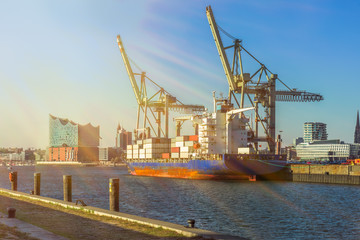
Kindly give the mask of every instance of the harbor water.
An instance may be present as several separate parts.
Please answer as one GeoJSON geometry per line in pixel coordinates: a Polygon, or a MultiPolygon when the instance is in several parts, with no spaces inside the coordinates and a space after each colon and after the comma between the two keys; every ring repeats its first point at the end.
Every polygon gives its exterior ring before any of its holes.
{"type": "MultiPolygon", "coordinates": [[[[133,176],[129,175],[126,167],[91,167],[39,166],[12,167],[18,174],[18,191],[29,193],[33,188],[33,172],[41,172],[41,195],[58,199],[63,199],[62,175],[72,175],[73,201],[81,199],[88,205],[108,209],[109,205],[108,187],[110,178],[120,178],[120,211],[131,214],[186,225],[189,218],[196,219],[196,227],[227,234],[235,235],[251,239],[359,239],[360,233],[360,210],[358,203],[360,196],[360,187],[355,185],[314,184],[308,183],[280,182],[216,181],[161,178],[133,176]]],[[[7,167],[0,167],[0,187],[10,189],[7,167]]]]}

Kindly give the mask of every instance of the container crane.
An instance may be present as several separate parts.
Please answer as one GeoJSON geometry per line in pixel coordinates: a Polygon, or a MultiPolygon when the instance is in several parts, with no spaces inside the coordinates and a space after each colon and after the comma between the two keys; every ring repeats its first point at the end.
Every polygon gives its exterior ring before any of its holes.
{"type": "Polygon", "coordinates": [[[267,142],[269,153],[275,153],[275,101],[302,102],[311,102],[320,101],[324,99],[322,95],[289,88],[285,83],[278,78],[277,74],[273,74],[266,66],[257,59],[242,45],[242,41],[232,36],[226,32],[219,26],[216,23],[211,6],[207,6],[206,11],[207,17],[215,42],[226,77],[229,87],[229,105],[234,105],[230,102],[234,99],[239,108],[244,108],[245,96],[254,108],[255,114],[255,129],[250,128],[250,133],[249,141],[253,143],[256,151],[258,152],[258,142],[267,142]],[[259,69],[251,74],[243,71],[242,52],[246,54],[258,64],[259,69]],[[224,47],[219,31],[219,29],[233,40],[233,45],[224,47]],[[225,50],[233,48],[233,52],[231,66],[225,50]],[[276,83],[278,81],[289,90],[276,90],[276,83]],[[259,135],[259,123],[262,127],[266,136],[261,138],[259,135]],[[264,108],[265,117],[260,117],[259,104],[264,108]],[[236,97],[235,94],[240,94],[240,103],[236,97]]]}
{"type": "Polygon", "coordinates": [[[118,46],[124,62],[135,96],[138,106],[136,128],[134,132],[135,140],[142,139],[150,137],[151,129],[157,138],[162,136],[168,139],[169,133],[168,129],[169,121],[169,110],[174,110],[180,112],[186,111],[197,112],[201,112],[205,111],[205,107],[200,105],[194,105],[184,104],[148,77],[144,71],[140,73],[134,73],[130,64],[130,60],[127,55],[122,41],[119,34],[117,37],[118,46]],[[152,95],[148,97],[147,82],[151,83],[158,90],[152,95]],[[144,115],[142,129],[140,126],[140,117],[141,113],[144,115]],[[165,126],[162,129],[162,120],[161,115],[164,115],[165,126]],[[136,80],[136,76],[140,76],[140,89],[136,80]],[[157,128],[151,123],[155,121],[157,128]]]}

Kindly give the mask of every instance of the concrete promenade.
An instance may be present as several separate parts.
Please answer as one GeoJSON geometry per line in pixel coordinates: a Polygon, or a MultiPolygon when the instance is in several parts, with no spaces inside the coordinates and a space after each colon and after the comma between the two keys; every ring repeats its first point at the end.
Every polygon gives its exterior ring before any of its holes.
{"type": "MultiPolygon", "coordinates": [[[[22,232],[27,233],[29,237],[42,240],[66,240],[69,239],[61,236],[60,236],[48,231],[41,228],[28,223],[15,218],[7,218],[7,215],[0,213],[0,224],[2,224],[13,228],[15,227],[18,231],[22,232]]],[[[8,239],[14,238],[14,236],[13,235],[12,237],[8,239]]],[[[19,239],[23,238],[24,237],[19,237],[19,239]]]]}
{"type": "MultiPolygon", "coordinates": [[[[245,239],[239,237],[224,235],[209,231],[195,228],[190,228],[180,225],[118,212],[87,206],[76,205],[75,203],[39,196],[32,195],[24,193],[0,188],[0,211],[4,213],[7,207],[15,207],[17,210],[16,214],[18,219],[38,226],[42,229],[50,230],[47,234],[53,234],[52,238],[38,238],[46,233],[34,235],[34,237],[41,239],[97,239],[245,239]]],[[[18,231],[32,232],[41,231],[36,226],[32,231],[30,226],[24,223],[23,227],[18,227],[18,231]]],[[[10,223],[13,220],[7,219],[3,221],[10,223]]]]}

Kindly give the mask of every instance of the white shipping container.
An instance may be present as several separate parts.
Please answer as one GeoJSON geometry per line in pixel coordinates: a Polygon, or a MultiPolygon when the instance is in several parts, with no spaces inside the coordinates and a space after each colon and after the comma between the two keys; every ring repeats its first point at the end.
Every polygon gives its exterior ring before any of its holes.
{"type": "Polygon", "coordinates": [[[247,154],[254,153],[254,152],[253,148],[245,147],[240,147],[242,148],[238,148],[238,154],[247,154]]]}
{"type": "Polygon", "coordinates": [[[145,149],[139,149],[139,154],[145,154],[145,149]]]}
{"type": "Polygon", "coordinates": [[[145,154],[139,154],[139,158],[142,159],[146,158],[145,157],[145,154]]]}
{"type": "Polygon", "coordinates": [[[180,154],[180,158],[188,158],[190,155],[190,153],[186,153],[182,152],[180,154]]]}
{"type": "Polygon", "coordinates": [[[194,148],[192,146],[188,146],[186,147],[182,147],[180,148],[180,152],[187,153],[189,153],[194,152],[194,148]]]}
{"type": "Polygon", "coordinates": [[[193,145],[197,142],[193,141],[186,141],[184,144],[184,146],[192,146],[190,147],[195,146],[193,145]]]}
{"type": "Polygon", "coordinates": [[[132,150],[133,148],[133,146],[131,145],[127,145],[127,150],[132,150]]]}
{"type": "Polygon", "coordinates": [[[189,147],[180,147],[180,152],[187,152],[185,153],[189,152],[189,147]]]}
{"type": "Polygon", "coordinates": [[[179,158],[180,154],[178,153],[171,153],[171,158],[179,158]]]}
{"type": "Polygon", "coordinates": [[[184,142],[177,142],[175,143],[176,147],[183,147],[184,146],[184,142]]]}
{"type": "Polygon", "coordinates": [[[175,143],[171,143],[171,148],[174,147],[176,147],[176,143],[174,142],[175,143]]]}

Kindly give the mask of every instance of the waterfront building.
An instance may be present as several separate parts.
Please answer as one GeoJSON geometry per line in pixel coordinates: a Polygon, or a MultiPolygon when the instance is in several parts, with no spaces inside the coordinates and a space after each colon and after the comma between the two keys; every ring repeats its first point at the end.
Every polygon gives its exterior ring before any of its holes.
{"type": "Polygon", "coordinates": [[[360,144],[351,144],[345,143],[339,140],[325,140],[323,141],[316,141],[304,143],[301,143],[296,146],[296,150],[297,156],[301,161],[334,161],[345,160],[351,158],[358,158],[360,154],[360,144]]]}
{"type": "Polygon", "coordinates": [[[304,139],[301,137],[299,137],[293,140],[293,146],[295,146],[299,144],[304,142],[304,139]]]}
{"type": "Polygon", "coordinates": [[[354,139],[354,143],[360,143],[360,131],[359,116],[359,111],[357,111],[357,119],[355,128],[354,139]]]}
{"type": "Polygon", "coordinates": [[[306,143],[311,142],[317,140],[327,140],[328,135],[327,134],[326,125],[325,123],[317,122],[305,122],[304,125],[304,142],[306,143]]]}
{"type": "Polygon", "coordinates": [[[100,126],[94,127],[89,123],[85,125],[81,125],[72,121],[65,119],[60,118],[50,115],[49,120],[49,146],[48,150],[49,156],[49,161],[64,161],[85,162],[83,163],[92,162],[99,162],[99,142],[100,136],[99,134],[100,130],[100,126]]]}
{"type": "Polygon", "coordinates": [[[116,136],[116,148],[119,148],[123,150],[126,150],[127,146],[132,144],[132,132],[128,132],[122,127],[118,124],[116,136]]]}

